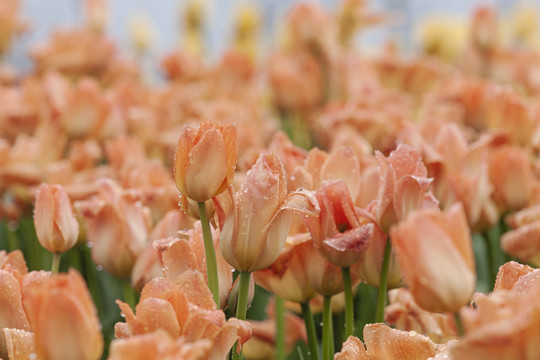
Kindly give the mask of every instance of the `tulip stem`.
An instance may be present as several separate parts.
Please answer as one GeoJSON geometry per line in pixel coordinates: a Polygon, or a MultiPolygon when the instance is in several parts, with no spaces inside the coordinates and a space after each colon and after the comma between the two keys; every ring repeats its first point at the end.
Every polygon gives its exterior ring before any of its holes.
{"type": "Polygon", "coordinates": [[[458,335],[459,337],[463,337],[464,335],[464,330],[460,314],[461,313],[457,312],[453,314],[455,319],[458,335]]]}
{"type": "Polygon", "coordinates": [[[323,309],[323,342],[322,346],[323,360],[332,360],[334,353],[333,327],[331,307],[331,296],[324,296],[323,309]]]}
{"type": "Polygon", "coordinates": [[[489,234],[487,232],[481,235],[483,239],[485,244],[487,256],[488,269],[489,281],[489,289],[493,288],[495,281],[497,275],[498,269],[495,259],[495,255],[494,251],[495,249],[491,241],[489,234]]]}
{"type": "Polygon", "coordinates": [[[134,289],[131,284],[129,279],[123,281],[122,287],[124,300],[133,310],[135,308],[136,302],[136,298],[135,294],[134,289]]]}
{"type": "Polygon", "coordinates": [[[205,202],[198,202],[198,206],[203,233],[206,261],[208,285],[218,309],[220,308],[219,283],[216,257],[214,244],[210,226],[206,211],[205,202]]]}
{"type": "Polygon", "coordinates": [[[315,326],[310,306],[309,301],[308,301],[301,304],[302,312],[305,324],[308,340],[309,350],[310,348],[309,358],[312,360],[319,360],[319,354],[317,338],[315,326]]]}
{"type": "Polygon", "coordinates": [[[285,307],[283,298],[275,295],[275,308],[276,330],[276,360],[285,360],[286,355],[285,350],[285,307]]]}
{"type": "MultiPolygon", "coordinates": [[[[239,277],[239,282],[238,299],[236,313],[236,318],[240,320],[244,320],[246,319],[249,290],[251,272],[240,272],[239,277]]],[[[239,360],[242,358],[240,354],[237,349],[238,343],[235,343],[233,350],[233,360],[239,360]]]]}
{"type": "Polygon", "coordinates": [[[386,304],[387,286],[387,280],[390,260],[391,250],[391,243],[389,238],[387,238],[384,255],[383,262],[381,270],[379,286],[378,293],[377,305],[375,317],[375,322],[384,322],[384,312],[386,304]]]}
{"type": "Polygon", "coordinates": [[[354,310],[352,289],[351,274],[349,267],[342,267],[342,273],[345,295],[345,312],[346,326],[345,341],[349,336],[353,335],[354,329],[354,310]]]}
{"type": "Polygon", "coordinates": [[[51,273],[54,274],[58,273],[60,265],[61,255],[61,253],[53,253],[51,268],[51,273]]]}

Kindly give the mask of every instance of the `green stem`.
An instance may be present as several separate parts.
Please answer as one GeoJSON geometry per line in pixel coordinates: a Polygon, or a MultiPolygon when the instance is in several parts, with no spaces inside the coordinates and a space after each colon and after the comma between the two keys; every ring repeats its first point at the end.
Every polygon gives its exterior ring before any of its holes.
{"type": "Polygon", "coordinates": [[[493,288],[498,270],[496,263],[494,250],[495,250],[491,241],[490,237],[488,233],[484,233],[482,236],[485,244],[487,256],[488,269],[489,281],[489,289],[493,288]]]}
{"type": "Polygon", "coordinates": [[[19,244],[16,233],[9,228],[9,225],[6,230],[8,243],[8,249],[9,251],[13,251],[19,249],[19,244]]]}
{"type": "Polygon", "coordinates": [[[53,253],[51,268],[51,273],[54,274],[58,273],[60,265],[61,255],[61,253],[53,253]]]}
{"type": "Polygon", "coordinates": [[[389,237],[387,239],[381,271],[378,293],[377,305],[375,317],[375,322],[384,322],[384,312],[386,304],[387,282],[388,273],[390,261],[391,249],[391,243],[389,237]]]}
{"type": "Polygon", "coordinates": [[[310,350],[309,357],[312,360],[319,360],[319,352],[318,347],[317,336],[314,322],[312,313],[310,307],[309,301],[301,304],[302,312],[305,324],[308,340],[308,345],[310,350]]]}
{"type": "Polygon", "coordinates": [[[218,309],[220,308],[219,284],[216,255],[210,225],[207,217],[205,203],[203,202],[198,202],[198,206],[203,233],[206,261],[208,285],[218,309]]]}
{"type": "Polygon", "coordinates": [[[458,312],[454,313],[454,315],[455,320],[458,334],[459,337],[463,337],[464,335],[464,330],[460,314],[458,313],[460,312],[458,312]]]}
{"type": "Polygon", "coordinates": [[[345,312],[346,326],[345,341],[349,336],[353,335],[354,329],[354,310],[352,288],[351,275],[349,267],[342,267],[342,274],[344,286],[345,296],[345,312]]]}
{"type": "MultiPolygon", "coordinates": [[[[236,318],[240,320],[245,320],[246,318],[249,289],[251,273],[249,272],[240,272],[239,277],[239,282],[238,299],[236,313],[236,318]]],[[[237,343],[235,343],[233,350],[233,359],[238,360],[242,359],[241,355],[237,349],[237,343]]]]}
{"type": "Polygon", "coordinates": [[[136,302],[135,290],[134,289],[131,285],[130,281],[129,280],[124,280],[122,284],[124,301],[133,309],[135,308],[136,302]]]}
{"type": "Polygon", "coordinates": [[[284,360],[286,356],[285,349],[285,306],[283,298],[279,297],[280,296],[275,296],[275,308],[276,330],[276,360],[284,360]]]}
{"type": "Polygon", "coordinates": [[[331,306],[331,296],[324,296],[323,309],[323,342],[322,346],[323,360],[332,360],[334,354],[333,343],[333,328],[331,306]]]}

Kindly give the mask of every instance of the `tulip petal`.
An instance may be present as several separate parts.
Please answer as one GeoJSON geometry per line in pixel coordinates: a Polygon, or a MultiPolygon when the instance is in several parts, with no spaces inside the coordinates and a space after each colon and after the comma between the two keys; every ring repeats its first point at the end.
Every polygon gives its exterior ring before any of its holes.
{"type": "Polygon", "coordinates": [[[9,360],[25,360],[32,359],[33,355],[35,358],[35,345],[34,336],[31,332],[19,329],[11,328],[4,328],[3,331],[5,338],[7,353],[9,360]]]}

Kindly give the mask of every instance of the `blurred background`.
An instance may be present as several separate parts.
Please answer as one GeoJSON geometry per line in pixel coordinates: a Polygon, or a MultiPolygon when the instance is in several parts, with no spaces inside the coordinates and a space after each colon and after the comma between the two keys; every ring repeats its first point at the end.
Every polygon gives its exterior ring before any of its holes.
{"type": "MultiPolygon", "coordinates": [[[[212,62],[219,58],[221,54],[229,48],[232,41],[234,28],[242,9],[249,8],[258,13],[260,18],[259,31],[260,57],[264,57],[280,38],[280,30],[289,8],[300,1],[288,0],[204,0],[200,1],[174,0],[112,0],[107,2],[108,12],[105,27],[106,34],[119,46],[122,52],[128,54],[133,51],[133,37],[134,27],[143,25],[147,33],[149,44],[145,54],[149,67],[165,54],[183,46],[183,34],[185,30],[186,14],[190,6],[200,7],[205,48],[204,52],[206,60],[212,62]]],[[[502,0],[482,1],[460,0],[366,0],[366,7],[376,13],[386,13],[387,17],[384,22],[359,33],[355,40],[357,46],[368,52],[376,52],[386,42],[390,40],[395,41],[404,53],[410,53],[418,47],[419,29],[428,17],[454,22],[459,26],[466,23],[475,8],[481,5],[488,5],[496,8],[500,16],[510,18],[520,11],[526,13],[539,7],[540,1],[512,1],[502,0]]],[[[32,61],[28,55],[30,47],[46,40],[55,29],[69,28],[81,23],[84,17],[85,0],[23,0],[21,14],[27,21],[27,30],[21,33],[3,60],[21,72],[32,66],[32,61]]],[[[339,1],[329,0],[314,1],[331,10],[338,7],[339,1]]]]}

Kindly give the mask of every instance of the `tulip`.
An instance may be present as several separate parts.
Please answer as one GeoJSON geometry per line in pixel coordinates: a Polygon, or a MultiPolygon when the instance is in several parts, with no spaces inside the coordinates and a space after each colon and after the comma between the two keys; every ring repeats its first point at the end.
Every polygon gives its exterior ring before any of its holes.
{"type": "Polygon", "coordinates": [[[418,211],[410,215],[406,221],[391,229],[390,235],[392,243],[396,250],[397,258],[405,280],[416,303],[425,310],[433,312],[451,312],[455,313],[468,302],[475,288],[475,268],[470,231],[462,206],[458,204],[453,206],[445,213],[428,210],[418,211]]]}
{"type": "Polygon", "coordinates": [[[257,284],[267,290],[286,300],[301,303],[305,303],[315,296],[315,291],[308,280],[306,268],[305,264],[302,260],[302,255],[306,247],[312,246],[309,235],[304,236],[300,235],[288,238],[284,248],[277,259],[268,268],[257,271],[253,274],[257,284]]]}
{"type": "Polygon", "coordinates": [[[148,243],[150,217],[148,209],[140,204],[137,193],[123,190],[110,179],[103,179],[99,184],[99,197],[75,203],[78,210],[86,221],[87,237],[91,247],[92,258],[97,265],[101,266],[110,273],[119,278],[129,278],[136,260],[148,243]]]}
{"type": "Polygon", "coordinates": [[[234,194],[230,189],[228,199],[222,198],[215,202],[216,210],[221,227],[221,250],[225,260],[240,272],[251,272],[266,268],[278,257],[285,243],[293,217],[294,211],[308,216],[316,216],[319,210],[315,197],[309,192],[301,190],[287,194],[286,188],[285,173],[281,162],[275,153],[270,155],[261,155],[247,176],[238,192],[234,194]]]}
{"type": "Polygon", "coordinates": [[[61,185],[56,185],[42,184],[38,189],[36,195],[36,200],[34,212],[34,223],[38,240],[42,246],[52,253],[62,253],[70,249],[76,244],[79,233],[79,225],[72,209],[71,203],[65,190],[61,185]]]}
{"type": "Polygon", "coordinates": [[[178,145],[175,157],[174,172],[177,188],[185,196],[198,202],[204,202],[224,191],[231,185],[234,173],[237,155],[236,129],[233,124],[220,125],[210,122],[202,122],[199,129],[184,127],[178,141],[178,145]]]}
{"type": "Polygon", "coordinates": [[[84,280],[79,273],[71,269],[68,274],[57,274],[37,282],[33,282],[31,286],[24,287],[23,303],[34,335],[36,353],[39,359],[70,360],[75,359],[98,360],[101,356],[104,344],[97,313],[84,280]]]}

